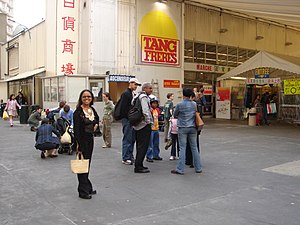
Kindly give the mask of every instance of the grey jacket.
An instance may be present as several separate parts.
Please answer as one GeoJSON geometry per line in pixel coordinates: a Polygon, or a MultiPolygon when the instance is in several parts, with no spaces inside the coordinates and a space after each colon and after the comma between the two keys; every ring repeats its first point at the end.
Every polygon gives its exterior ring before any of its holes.
{"type": "Polygon", "coordinates": [[[150,100],[148,96],[147,96],[145,92],[139,92],[141,93],[140,95],[138,94],[133,98],[131,104],[133,105],[135,98],[137,98],[139,95],[140,102],[141,100],[142,109],[144,116],[144,120],[143,120],[137,125],[132,127],[136,130],[140,130],[146,126],[148,124],[153,124],[153,118],[151,113],[150,100]]]}

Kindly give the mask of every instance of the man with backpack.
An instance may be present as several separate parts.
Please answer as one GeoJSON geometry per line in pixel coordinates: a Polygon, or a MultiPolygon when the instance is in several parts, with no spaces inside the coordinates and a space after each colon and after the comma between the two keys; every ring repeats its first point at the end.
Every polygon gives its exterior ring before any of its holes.
{"type": "Polygon", "coordinates": [[[136,133],[136,154],[135,167],[134,172],[137,173],[149,173],[150,171],[148,168],[143,166],[143,162],[147,151],[149,146],[151,134],[151,127],[153,124],[153,118],[151,112],[149,95],[151,95],[152,91],[152,87],[151,83],[143,83],[142,88],[142,92],[137,95],[132,101],[132,105],[136,106],[136,101],[140,101],[138,105],[140,105],[141,110],[142,114],[141,121],[135,125],[133,127],[136,133]]]}
{"type": "Polygon", "coordinates": [[[129,81],[129,86],[122,94],[120,99],[116,105],[115,107],[114,114],[114,118],[117,120],[122,120],[123,131],[122,148],[122,163],[126,165],[132,165],[134,157],[133,156],[133,149],[135,141],[135,134],[134,130],[129,122],[128,117],[128,113],[131,108],[131,102],[135,94],[134,91],[138,88],[136,87],[141,86],[141,83],[135,78],[131,78],[129,81]]]}

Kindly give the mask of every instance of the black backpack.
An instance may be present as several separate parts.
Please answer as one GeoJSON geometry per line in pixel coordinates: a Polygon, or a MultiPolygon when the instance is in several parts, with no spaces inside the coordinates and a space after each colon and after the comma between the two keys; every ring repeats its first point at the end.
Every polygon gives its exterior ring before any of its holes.
{"type": "Polygon", "coordinates": [[[118,101],[114,109],[113,114],[114,119],[117,120],[117,121],[122,119],[121,111],[122,103],[121,104],[122,100],[122,96],[124,95],[121,95],[121,97],[118,101]]]}
{"type": "Polygon", "coordinates": [[[140,97],[141,94],[140,94],[134,99],[133,106],[129,111],[128,113],[128,117],[129,123],[133,126],[135,126],[139,124],[144,118],[141,102],[139,97],[140,97]]]}

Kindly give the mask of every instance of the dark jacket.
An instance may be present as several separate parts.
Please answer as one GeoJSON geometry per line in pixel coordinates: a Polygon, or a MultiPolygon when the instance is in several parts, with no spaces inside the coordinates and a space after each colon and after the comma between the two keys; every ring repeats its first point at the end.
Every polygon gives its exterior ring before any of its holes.
{"type": "Polygon", "coordinates": [[[21,96],[17,95],[16,98],[15,98],[19,105],[24,105],[26,102],[26,100],[24,96],[20,97],[21,96]]]}
{"type": "Polygon", "coordinates": [[[37,130],[35,139],[36,141],[35,147],[36,146],[40,144],[49,143],[60,144],[59,138],[57,138],[61,136],[60,135],[58,131],[54,129],[52,125],[48,124],[42,124],[37,130]],[[57,135],[57,137],[52,136],[52,132],[53,133],[57,135]]]}
{"type": "MultiPolygon", "coordinates": [[[[73,115],[74,126],[73,127],[75,140],[79,145],[79,147],[82,146],[85,141],[86,132],[85,131],[85,123],[84,121],[85,115],[83,111],[82,107],[77,107],[73,115]]],[[[94,124],[93,125],[99,124],[99,117],[96,111],[93,107],[91,107],[93,111],[94,115],[94,121],[90,121],[94,124]]]]}
{"type": "Polygon", "coordinates": [[[124,91],[121,97],[121,117],[124,118],[128,118],[128,113],[132,106],[131,104],[133,97],[132,90],[129,88],[127,88],[125,92],[124,91]]]}

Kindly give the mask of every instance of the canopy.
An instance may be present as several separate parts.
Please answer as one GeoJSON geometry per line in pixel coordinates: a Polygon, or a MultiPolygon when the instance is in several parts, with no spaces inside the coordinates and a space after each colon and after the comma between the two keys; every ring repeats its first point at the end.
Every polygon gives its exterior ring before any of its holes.
{"type": "Polygon", "coordinates": [[[45,72],[45,68],[41,68],[37,69],[30,71],[25,72],[9,78],[3,81],[6,82],[18,80],[24,79],[35,75],[40,73],[45,72]]]}
{"type": "Polygon", "coordinates": [[[281,23],[287,25],[293,26],[300,29],[300,0],[192,0],[189,2],[196,2],[218,7],[239,12],[244,13],[251,16],[258,17],[281,23]]]}
{"type": "Polygon", "coordinates": [[[240,75],[254,69],[264,67],[274,68],[274,69],[286,71],[295,74],[300,74],[300,66],[299,66],[281,58],[266,52],[262,51],[261,51],[245,62],[227,73],[217,78],[217,80],[222,80],[240,75]]]}

